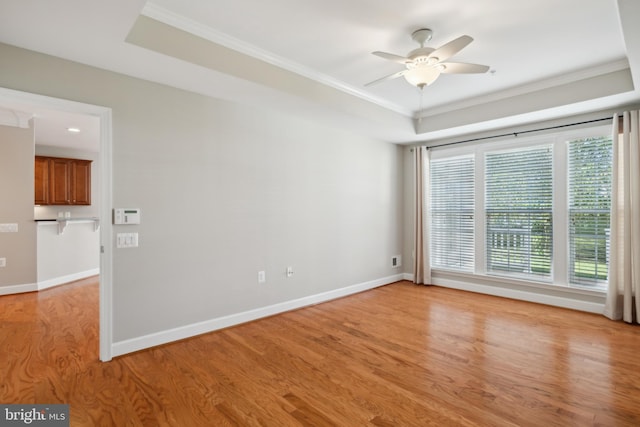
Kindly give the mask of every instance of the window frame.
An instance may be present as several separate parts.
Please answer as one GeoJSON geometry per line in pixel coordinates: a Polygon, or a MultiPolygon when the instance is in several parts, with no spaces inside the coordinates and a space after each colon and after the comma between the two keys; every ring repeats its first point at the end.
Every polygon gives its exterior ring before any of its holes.
{"type": "Polygon", "coordinates": [[[600,294],[606,292],[606,288],[589,288],[569,283],[569,211],[568,142],[576,139],[600,136],[611,136],[611,125],[595,125],[586,127],[556,132],[525,136],[514,135],[496,140],[465,143],[464,144],[430,148],[430,162],[473,154],[475,173],[475,259],[473,272],[439,269],[432,266],[432,272],[453,273],[457,275],[475,277],[479,279],[496,278],[500,283],[505,280],[520,284],[542,287],[561,288],[577,291],[594,292],[600,294]],[[553,211],[552,218],[553,223],[552,262],[550,277],[546,280],[510,275],[495,275],[486,271],[487,260],[486,247],[487,232],[486,228],[485,189],[485,153],[548,145],[552,146],[553,211]]]}

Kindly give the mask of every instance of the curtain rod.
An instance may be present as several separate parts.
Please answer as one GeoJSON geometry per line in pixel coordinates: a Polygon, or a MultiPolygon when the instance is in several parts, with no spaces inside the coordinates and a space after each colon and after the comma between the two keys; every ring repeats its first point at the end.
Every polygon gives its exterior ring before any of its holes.
{"type": "Polygon", "coordinates": [[[435,145],[430,146],[422,145],[428,149],[433,148],[437,148],[446,146],[479,141],[510,136],[512,135],[516,137],[519,135],[524,134],[543,131],[557,129],[574,126],[599,122],[608,120],[612,120],[612,117],[606,117],[585,121],[553,126],[542,128],[527,130],[516,132],[511,132],[502,134],[476,138],[452,142],[435,145]]]}

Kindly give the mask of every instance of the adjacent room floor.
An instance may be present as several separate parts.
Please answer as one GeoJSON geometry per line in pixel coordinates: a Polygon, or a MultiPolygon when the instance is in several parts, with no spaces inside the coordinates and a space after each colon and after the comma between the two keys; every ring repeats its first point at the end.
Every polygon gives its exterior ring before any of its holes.
{"type": "Polygon", "coordinates": [[[407,282],[399,282],[359,294],[117,358],[105,364],[98,360],[98,285],[96,277],[40,292],[0,297],[0,403],[69,403],[72,426],[226,426],[309,426],[513,426],[640,426],[640,328],[596,315],[436,287],[417,286],[407,282]]]}

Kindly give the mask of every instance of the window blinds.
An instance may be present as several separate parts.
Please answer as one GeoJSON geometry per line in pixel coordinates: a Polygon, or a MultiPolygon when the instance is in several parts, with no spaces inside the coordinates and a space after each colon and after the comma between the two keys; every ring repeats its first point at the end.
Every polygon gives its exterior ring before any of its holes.
{"type": "Polygon", "coordinates": [[[431,218],[431,267],[469,271],[474,271],[474,211],[475,207],[474,164],[473,156],[466,156],[432,161],[430,174],[431,182],[430,214],[431,218]]]}
{"type": "Polygon", "coordinates": [[[608,137],[576,140],[569,142],[568,157],[569,172],[568,176],[569,188],[569,280],[571,284],[593,287],[604,288],[608,275],[608,251],[611,197],[612,140],[608,137]]]}
{"type": "Polygon", "coordinates": [[[546,145],[537,147],[503,152],[491,152],[486,154],[485,161],[486,254],[487,258],[487,272],[511,275],[529,275],[550,277],[552,266],[552,218],[553,196],[552,145],[546,145]]]}

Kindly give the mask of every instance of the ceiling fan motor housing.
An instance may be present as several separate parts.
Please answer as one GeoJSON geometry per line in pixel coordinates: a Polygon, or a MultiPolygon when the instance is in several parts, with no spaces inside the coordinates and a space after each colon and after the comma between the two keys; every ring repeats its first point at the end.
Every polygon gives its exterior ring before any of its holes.
{"type": "Polygon", "coordinates": [[[432,30],[427,28],[422,28],[424,29],[419,29],[413,32],[411,36],[413,40],[420,44],[422,48],[423,47],[425,42],[431,40],[433,34],[432,30]]]}
{"type": "Polygon", "coordinates": [[[413,68],[422,66],[435,64],[438,60],[437,58],[428,56],[436,49],[425,47],[421,47],[410,52],[407,58],[411,60],[411,62],[406,64],[408,68],[413,68]]]}

